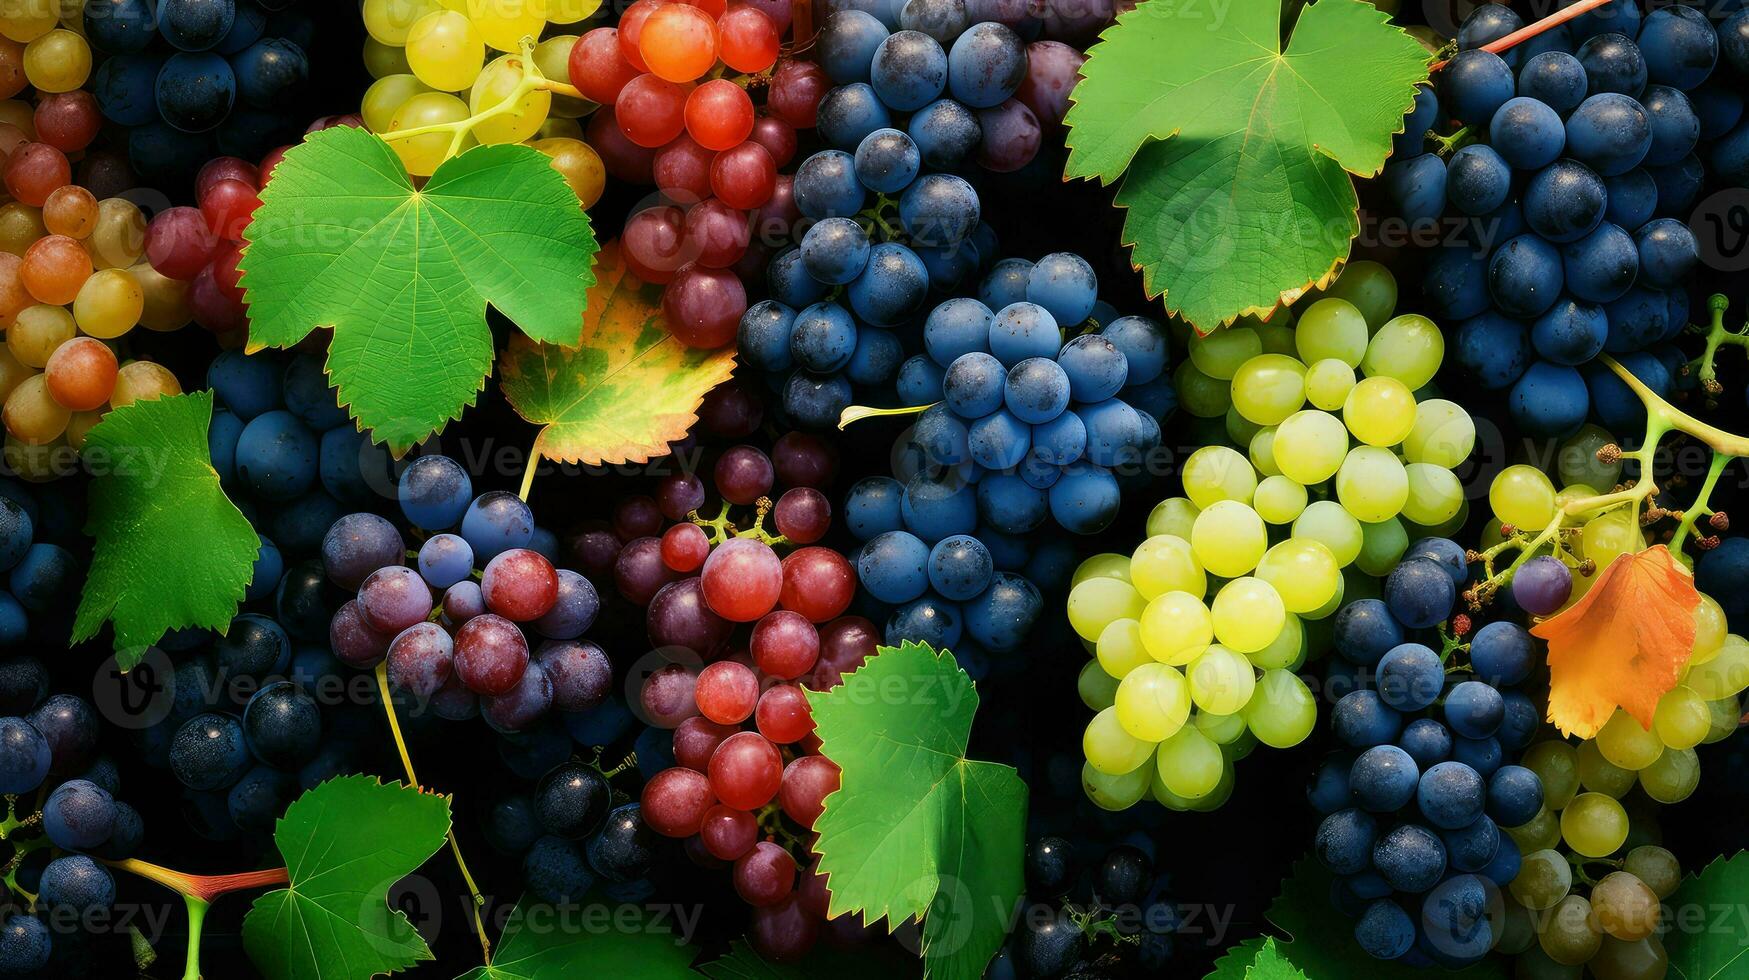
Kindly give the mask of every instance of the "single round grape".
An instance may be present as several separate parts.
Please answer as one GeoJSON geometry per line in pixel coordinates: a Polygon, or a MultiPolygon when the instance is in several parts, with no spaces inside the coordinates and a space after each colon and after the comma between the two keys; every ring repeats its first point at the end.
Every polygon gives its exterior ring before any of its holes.
{"type": "Polygon", "coordinates": [[[1232,402],[1246,419],[1260,425],[1277,425],[1303,406],[1305,393],[1304,382],[1305,366],[1293,358],[1277,354],[1262,354],[1247,360],[1232,377],[1232,402]]]}
{"type": "MultiPolygon", "coordinates": [[[[440,92],[455,92],[468,88],[479,74],[484,60],[485,42],[480,31],[467,16],[453,9],[436,9],[426,14],[409,27],[405,46],[407,60],[412,72],[422,82],[440,92]]],[[[396,123],[392,129],[407,128],[396,123]]]]}
{"type": "Polygon", "coordinates": [[[1562,837],[1573,851],[1587,857],[1602,858],[1610,855],[1620,848],[1628,833],[1628,818],[1620,803],[1604,794],[1587,792],[1577,795],[1561,813],[1560,824],[1562,837]]]}

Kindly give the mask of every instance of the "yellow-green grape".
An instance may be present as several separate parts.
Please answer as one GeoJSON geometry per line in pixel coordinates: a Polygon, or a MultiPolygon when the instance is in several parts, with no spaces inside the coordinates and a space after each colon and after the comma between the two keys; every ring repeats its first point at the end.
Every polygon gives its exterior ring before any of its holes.
{"type": "Polygon", "coordinates": [[[1131,583],[1144,599],[1151,600],[1165,593],[1176,591],[1201,596],[1207,591],[1206,574],[1197,562],[1189,542],[1177,536],[1162,534],[1145,539],[1137,548],[1130,561],[1131,583]]]}
{"type": "Polygon", "coordinates": [[[547,18],[549,22],[557,24],[567,24],[576,23],[586,19],[595,13],[601,7],[601,0],[548,0],[547,18]]]}
{"type": "Polygon", "coordinates": [[[1641,845],[1629,851],[1623,862],[1623,871],[1636,877],[1651,890],[1658,901],[1666,899],[1679,888],[1683,877],[1680,863],[1673,853],[1663,847],[1655,845],[1641,845]]]}
{"type": "Polygon", "coordinates": [[[1314,538],[1294,537],[1279,542],[1270,548],[1258,563],[1256,575],[1278,592],[1286,610],[1298,614],[1306,614],[1322,608],[1338,590],[1341,577],[1339,565],[1329,547],[1314,538]]]}
{"type": "Polygon", "coordinates": [[[1335,558],[1339,566],[1347,566],[1357,558],[1364,544],[1364,534],[1361,523],[1338,502],[1326,500],[1312,502],[1293,523],[1292,534],[1294,538],[1308,538],[1324,544],[1335,558]]]}
{"type": "Polygon", "coordinates": [[[367,37],[363,46],[362,58],[368,73],[375,79],[380,79],[393,74],[405,74],[411,72],[404,47],[386,45],[374,38],[367,37]]]}
{"type": "Polygon", "coordinates": [[[1268,669],[1257,683],[1257,688],[1242,713],[1249,729],[1263,744],[1280,749],[1297,745],[1310,735],[1317,722],[1316,700],[1302,680],[1292,671],[1284,669],[1268,669]]]}
{"type": "Polygon", "coordinates": [[[1550,740],[1537,743],[1528,748],[1521,758],[1520,764],[1538,775],[1543,787],[1545,806],[1553,810],[1562,810],[1577,793],[1580,785],[1579,754],[1573,746],[1563,741],[1550,740]]]}
{"type": "Polygon", "coordinates": [[[1221,380],[1231,380],[1245,362],[1262,353],[1262,342],[1256,331],[1246,326],[1235,324],[1200,337],[1192,337],[1188,346],[1191,361],[1204,375],[1221,380]]]}
{"type": "Polygon", "coordinates": [[[1227,436],[1233,445],[1248,445],[1251,439],[1264,428],[1246,419],[1238,412],[1236,407],[1229,406],[1224,416],[1224,420],[1227,436]]]}
{"type": "Polygon", "coordinates": [[[1089,763],[1084,765],[1082,772],[1082,784],[1084,792],[1094,804],[1107,811],[1121,811],[1137,803],[1147,794],[1154,767],[1143,766],[1132,772],[1114,776],[1101,773],[1089,763]]]}
{"type": "Polygon", "coordinates": [[[1599,950],[1585,966],[1597,980],[1663,980],[1669,973],[1669,957],[1660,938],[1655,935],[1634,941],[1625,941],[1606,936],[1599,950]]]}
{"type": "Polygon", "coordinates": [[[1334,411],[1342,407],[1349,393],[1356,384],[1356,375],[1352,367],[1340,360],[1333,358],[1326,358],[1310,365],[1305,376],[1306,399],[1319,410],[1334,411]]]}
{"type": "Polygon", "coordinates": [[[389,132],[396,113],[412,96],[433,91],[413,74],[391,74],[378,79],[367,89],[361,100],[361,115],[368,129],[377,133],[389,132]]]}
{"type": "Polygon", "coordinates": [[[1281,354],[1293,357],[1295,351],[1294,320],[1291,310],[1283,308],[1276,311],[1269,322],[1250,317],[1241,318],[1245,323],[1257,331],[1262,341],[1264,354],[1281,354]]]}
{"type": "Polygon", "coordinates": [[[1349,393],[1343,405],[1343,420],[1350,432],[1361,442],[1373,447],[1392,447],[1403,441],[1411,433],[1416,417],[1416,405],[1412,391],[1399,380],[1389,377],[1370,377],[1358,382],[1349,393]]]}
{"type": "Polygon", "coordinates": [[[1587,790],[1619,799],[1634,787],[1636,779],[1635,771],[1621,768],[1604,757],[1595,740],[1588,740],[1580,744],[1577,750],[1577,773],[1580,786],[1587,790]]]}
{"type": "MultiPolygon", "coordinates": [[[[468,108],[459,98],[444,92],[428,92],[410,97],[395,114],[390,124],[391,132],[460,121],[468,117],[468,108]]],[[[446,158],[453,134],[444,130],[390,140],[389,144],[401,159],[410,174],[430,176],[446,158]]],[[[471,137],[464,141],[464,146],[472,144],[471,137]]]]}
{"type": "Polygon", "coordinates": [[[1282,669],[1292,669],[1300,659],[1305,646],[1305,628],[1299,617],[1290,612],[1284,615],[1284,622],[1275,639],[1263,649],[1248,654],[1248,659],[1257,667],[1265,670],[1282,669]]]}
{"type": "Polygon", "coordinates": [[[1273,448],[1274,440],[1277,429],[1273,425],[1260,429],[1247,443],[1247,456],[1258,473],[1266,477],[1281,475],[1281,471],[1274,457],[1273,448]]]}
{"type": "Polygon", "coordinates": [[[1380,327],[1369,343],[1364,358],[1359,365],[1362,372],[1370,377],[1392,377],[1413,390],[1419,389],[1433,379],[1443,359],[1444,343],[1442,332],[1432,320],[1419,314],[1404,314],[1391,319],[1380,327]]]}
{"type": "Polygon", "coordinates": [[[1195,726],[1186,726],[1160,744],[1155,755],[1159,779],[1169,791],[1182,798],[1194,800],[1212,792],[1220,782],[1224,766],[1223,756],[1218,745],[1195,726]]]}
{"type": "Polygon", "coordinates": [[[1689,797],[1698,787],[1700,779],[1700,764],[1694,748],[1670,748],[1657,760],[1638,772],[1638,781],[1647,796],[1658,803],[1675,804],[1689,797]]]}
{"type": "Polygon", "coordinates": [[[501,51],[516,51],[523,37],[538,38],[546,24],[548,0],[466,0],[467,15],[477,28],[487,45],[501,51]]]}
{"type": "Polygon", "coordinates": [[[1163,500],[1153,508],[1147,520],[1146,532],[1149,536],[1172,535],[1188,541],[1196,517],[1201,510],[1185,497],[1173,497],[1163,500]]]}
{"type": "Polygon", "coordinates": [[[1097,713],[1084,731],[1083,740],[1083,753],[1088,763],[1101,773],[1115,775],[1131,772],[1146,762],[1153,755],[1156,743],[1135,738],[1119,723],[1117,707],[1107,707],[1097,713]]]}
{"type": "Polygon", "coordinates": [[[1262,354],[1246,361],[1234,376],[1232,382],[1232,402],[1246,418],[1260,425],[1277,425],[1302,407],[1305,399],[1304,378],[1305,366],[1295,358],[1279,354],[1262,354]]]}
{"type": "Polygon", "coordinates": [[[1562,812],[1560,821],[1562,837],[1571,849],[1582,856],[1598,858],[1606,857],[1619,849],[1626,840],[1629,822],[1625,811],[1617,800],[1600,793],[1581,793],[1562,812]]]}
{"type": "MultiPolygon", "coordinates": [[[[537,89],[523,94],[508,110],[481,120],[473,129],[474,136],[483,144],[517,143],[532,137],[546,118],[551,104],[551,93],[537,89]]],[[[469,112],[476,114],[502,103],[513,95],[522,82],[523,66],[520,56],[503,55],[490,62],[474,81],[469,97],[469,112]]]]}
{"type": "Polygon", "coordinates": [[[1348,433],[1341,420],[1326,412],[1314,410],[1300,410],[1281,422],[1273,438],[1272,450],[1275,461],[1282,474],[1303,485],[1312,485],[1324,482],[1336,474],[1348,452],[1348,433]]]}
{"type": "Polygon", "coordinates": [[[1415,422],[1403,443],[1403,451],[1409,461],[1453,468],[1468,458],[1474,447],[1475,431],[1473,420],[1461,405],[1448,400],[1435,398],[1417,403],[1415,422]]]}
{"type": "Polygon", "coordinates": [[[1305,487],[1282,475],[1273,475],[1260,481],[1253,496],[1253,507],[1265,522],[1274,525],[1282,525],[1290,523],[1304,511],[1308,502],[1308,494],[1305,487]]]}
{"type": "Polygon", "coordinates": [[[1543,849],[1523,855],[1519,873],[1509,885],[1510,894],[1520,904],[1533,912],[1551,908],[1568,895],[1572,885],[1572,869],[1565,856],[1552,849],[1543,849]]]}
{"type": "Polygon", "coordinates": [[[1199,508],[1206,509],[1215,502],[1231,500],[1249,504],[1257,483],[1256,473],[1248,459],[1236,450],[1225,446],[1206,446],[1195,451],[1182,465],[1181,478],[1186,494],[1199,508]]]}
{"type": "Polygon", "coordinates": [[[1191,722],[1196,728],[1217,745],[1231,744],[1246,732],[1246,724],[1243,714],[1216,715],[1206,712],[1196,712],[1192,717],[1191,722]]]}
{"type": "Polygon", "coordinates": [[[1615,438],[1606,430],[1594,424],[1587,423],[1576,433],[1562,443],[1557,458],[1557,472],[1563,484],[1586,484],[1603,491],[1610,491],[1620,480],[1622,463],[1618,455],[1614,455],[1611,462],[1604,462],[1597,457],[1598,450],[1607,445],[1617,444],[1615,438]]]}
{"type": "Polygon", "coordinates": [[[403,48],[407,44],[410,27],[423,16],[443,8],[434,0],[364,0],[361,13],[364,25],[370,37],[385,45],[403,48]]]}
{"type": "Polygon", "coordinates": [[[107,340],[123,336],[139,323],[145,300],[143,289],[130,271],[112,268],[96,271],[81,285],[73,304],[73,315],[82,331],[92,337],[107,340]]]}
{"type": "Polygon", "coordinates": [[[1247,730],[1241,737],[1232,742],[1221,746],[1223,756],[1227,762],[1230,776],[1232,765],[1248,756],[1259,743],[1258,739],[1247,730]]]}
{"type": "Polygon", "coordinates": [[[1637,771],[1657,760],[1665,749],[1656,732],[1642,727],[1639,721],[1624,710],[1618,709],[1596,734],[1595,739],[1605,759],[1624,769],[1637,771]]]}
{"type": "Polygon", "coordinates": [[[1091,556],[1080,563],[1071,578],[1070,584],[1071,588],[1090,578],[1110,578],[1127,583],[1131,582],[1130,569],[1130,557],[1116,553],[1106,552],[1091,556]]]}
{"type": "Polygon", "coordinates": [[[1586,523],[1581,531],[1580,548],[1584,557],[1593,560],[1599,574],[1622,555],[1636,553],[1645,549],[1646,544],[1638,522],[1628,508],[1616,508],[1586,523]]]}
{"type": "MultiPolygon", "coordinates": [[[[555,35],[542,40],[534,49],[534,59],[536,66],[543,77],[563,82],[569,79],[568,59],[579,37],[575,35],[555,35]]],[[[551,101],[549,122],[560,119],[575,119],[587,114],[595,104],[587,100],[561,95],[554,95],[551,101]]]]}
{"type": "Polygon", "coordinates": [[[1193,525],[1191,541],[1196,557],[1206,572],[1226,578],[1233,578],[1251,571],[1267,548],[1267,532],[1263,521],[1251,507],[1238,501],[1221,500],[1202,510],[1193,525]]]}
{"type": "MultiPolygon", "coordinates": [[[[1304,619],[1313,621],[1322,620],[1334,614],[1343,605],[1345,594],[1348,588],[1348,577],[1355,572],[1352,567],[1344,570],[1342,574],[1338,579],[1338,587],[1330,600],[1320,607],[1305,614],[1304,619]]],[[[1371,578],[1361,577],[1370,582],[1371,578]]],[[[1362,597],[1357,594],[1356,598],[1362,597]]]]}
{"type": "Polygon", "coordinates": [[[1345,299],[1354,305],[1364,316],[1369,330],[1376,331],[1390,318],[1396,307],[1398,296],[1398,288],[1394,275],[1384,266],[1369,259],[1349,263],[1330,287],[1325,291],[1325,295],[1345,299]]]}
{"type": "Polygon", "coordinates": [[[437,10],[417,20],[409,30],[406,52],[411,71],[423,82],[440,92],[455,92],[468,88],[480,74],[486,47],[480,32],[466,16],[453,10],[437,10]]]}
{"type": "Polygon", "coordinates": [[[36,304],[21,310],[11,327],[7,329],[5,339],[8,350],[19,363],[39,371],[45,367],[50,357],[60,345],[74,338],[78,331],[75,316],[63,307],[46,304],[36,304]]]}
{"type": "Polygon", "coordinates": [[[1135,588],[1126,581],[1107,577],[1091,577],[1074,586],[1067,599],[1067,613],[1072,628],[1084,639],[1096,641],[1107,626],[1115,620],[1140,617],[1146,604],[1135,588]]]}
{"type": "Polygon", "coordinates": [[[1356,306],[1345,299],[1328,297],[1309,305],[1300,316],[1295,330],[1296,350],[1300,360],[1307,365],[1332,357],[1352,368],[1360,365],[1368,347],[1369,330],[1364,315],[1356,306]]]}
{"type": "Polygon", "coordinates": [[[1722,651],[1728,635],[1728,623],[1725,613],[1717,601],[1704,593],[1700,593],[1698,603],[1692,614],[1696,629],[1695,638],[1688,661],[1691,666],[1709,661],[1722,651]]]}
{"type": "Polygon", "coordinates": [[[1212,641],[1214,636],[1212,615],[1200,596],[1181,592],[1170,592],[1156,598],[1148,603],[1140,618],[1141,639],[1148,653],[1155,661],[1172,666],[1182,666],[1198,658],[1212,641]]]}
{"type": "Polygon", "coordinates": [[[1193,416],[1204,418],[1216,418],[1222,416],[1234,402],[1230,392],[1230,382],[1210,377],[1197,368],[1191,360],[1186,359],[1175,369],[1173,381],[1180,407],[1193,416]]]}
{"type": "Polygon", "coordinates": [[[1667,692],[1659,699],[1654,716],[1654,732],[1669,750],[1690,749],[1702,743],[1711,728],[1710,713],[1705,700],[1689,687],[1679,685],[1667,692]]]}
{"type": "Polygon", "coordinates": [[[1415,524],[1436,528],[1458,514],[1464,504],[1463,491],[1460,481],[1451,470],[1428,463],[1410,463],[1405,469],[1409,492],[1401,510],[1405,519],[1415,524]]]}
{"type": "Polygon", "coordinates": [[[1703,744],[1713,744],[1728,738],[1736,732],[1741,718],[1741,706],[1736,695],[1707,702],[1711,724],[1708,736],[1704,739],[1703,744]]]}
{"type": "Polygon", "coordinates": [[[1493,479],[1489,491],[1489,501],[1494,514],[1504,523],[1533,533],[1545,528],[1555,515],[1555,489],[1545,474],[1535,467],[1524,464],[1515,464],[1504,469],[1493,479]]]}
{"type": "Polygon", "coordinates": [[[1284,625],[1286,611],[1282,597],[1270,583],[1256,577],[1242,576],[1222,585],[1209,607],[1216,640],[1228,648],[1240,653],[1249,653],[1263,649],[1276,639],[1284,625]]]}
{"type": "Polygon", "coordinates": [[[1569,894],[1558,903],[1545,918],[1538,936],[1540,948],[1554,963],[1577,968],[1591,960],[1600,949],[1603,937],[1588,899],[1576,894],[1569,894]]]}
{"type": "Polygon", "coordinates": [[[1710,659],[1691,668],[1682,683],[1709,702],[1738,695],[1749,686],[1749,644],[1734,636],[1729,637],[1718,653],[1710,659]]]}
{"type": "MultiPolygon", "coordinates": [[[[1193,812],[1213,812],[1223,807],[1230,798],[1236,783],[1236,776],[1229,750],[1234,746],[1221,746],[1224,762],[1221,778],[1214,789],[1202,797],[1190,801],[1188,809],[1193,812]]],[[[1250,744],[1255,741],[1248,736],[1233,745],[1250,744]]]]}
{"type": "Polygon", "coordinates": [[[1173,812],[1189,812],[1194,801],[1179,796],[1171,792],[1161,781],[1158,764],[1146,768],[1150,770],[1149,793],[1162,806],[1173,812]]]}
{"type": "Polygon", "coordinates": [[[1395,567],[1409,543],[1408,535],[1401,522],[1393,518],[1382,522],[1362,524],[1363,546],[1355,562],[1357,568],[1369,575],[1384,577],[1395,567]]]}
{"type": "Polygon", "coordinates": [[[1253,666],[1246,657],[1219,644],[1212,644],[1187,668],[1190,698],[1200,710],[1221,714],[1238,712],[1250,701],[1255,688],[1255,674],[1253,666]]]}
{"type": "Polygon", "coordinates": [[[30,42],[23,53],[23,67],[29,83],[45,93],[61,93],[75,90],[84,85],[90,74],[92,63],[91,49],[83,36],[70,30],[55,29],[30,42]]]}
{"type": "Polygon", "coordinates": [[[1561,836],[1559,816],[1545,805],[1531,820],[1517,827],[1505,828],[1523,853],[1556,847],[1560,842],[1561,836]]]}
{"type": "Polygon", "coordinates": [[[29,42],[55,29],[59,22],[59,8],[61,4],[56,0],[6,0],[0,7],[0,33],[10,40],[18,42],[29,42]]]}
{"type": "Polygon", "coordinates": [[[1131,672],[1119,682],[1113,710],[1123,730],[1135,738],[1149,742],[1158,742],[1179,731],[1190,715],[1191,691],[1184,675],[1174,667],[1159,662],[1141,666],[1131,672]]]}
{"type": "Polygon", "coordinates": [[[1126,618],[1112,621],[1101,633],[1095,645],[1096,661],[1107,675],[1118,680],[1125,678],[1135,667],[1154,662],[1142,640],[1139,620],[1126,618]]]}
{"type": "Polygon", "coordinates": [[[1077,691],[1083,702],[1088,708],[1097,712],[1110,708],[1115,702],[1115,696],[1118,680],[1106,672],[1097,660],[1089,660],[1083,667],[1077,678],[1077,691]]]}
{"type": "Polygon", "coordinates": [[[1337,474],[1336,487],[1341,506],[1361,522],[1378,523],[1401,513],[1409,492],[1407,474],[1402,464],[1390,450],[1368,445],[1357,447],[1349,452],[1337,474]]]}

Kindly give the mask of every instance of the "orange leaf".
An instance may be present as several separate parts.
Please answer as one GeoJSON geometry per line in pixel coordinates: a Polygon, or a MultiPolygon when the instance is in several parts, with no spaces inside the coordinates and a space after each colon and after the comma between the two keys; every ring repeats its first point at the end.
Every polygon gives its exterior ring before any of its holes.
{"type": "Polygon", "coordinates": [[[1696,629],[1692,614],[1700,600],[1692,579],[1661,544],[1633,554],[1623,554],[1609,565],[1579,603],[1532,628],[1532,634],[1547,641],[1550,684],[1548,718],[1563,734],[1591,738],[1620,706],[1649,730],[1658,699],[1676,685],[1680,669],[1692,652],[1696,629]]]}

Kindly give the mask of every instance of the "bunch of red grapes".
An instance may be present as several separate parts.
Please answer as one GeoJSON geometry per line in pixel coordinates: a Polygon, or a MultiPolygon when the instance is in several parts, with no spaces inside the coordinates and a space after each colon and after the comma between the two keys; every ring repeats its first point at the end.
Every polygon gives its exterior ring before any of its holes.
{"type": "Polygon", "coordinates": [[[783,0],[728,4],[723,0],[637,0],[623,13],[616,28],[597,28],[574,45],[569,63],[570,81],[587,97],[603,105],[589,123],[588,139],[612,175],[634,184],[656,184],[662,199],[630,216],[622,238],[628,263],[644,281],[665,285],[663,307],[671,332],[690,347],[718,348],[733,340],[747,302],[742,280],[762,274],[766,252],[752,232],[769,221],[793,222],[786,179],[777,173],[795,155],[798,129],[813,128],[819,103],[832,83],[814,62],[780,58],[783,36],[790,28],[790,6],[783,0]],[[764,92],[763,111],[754,104],[754,91],[764,92]]]}

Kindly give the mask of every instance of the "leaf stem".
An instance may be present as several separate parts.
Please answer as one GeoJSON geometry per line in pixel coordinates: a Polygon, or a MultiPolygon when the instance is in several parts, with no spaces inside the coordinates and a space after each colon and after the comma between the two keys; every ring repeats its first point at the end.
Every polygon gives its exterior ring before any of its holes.
{"type": "Polygon", "coordinates": [[[137,859],[103,861],[108,866],[156,882],[186,897],[196,899],[208,904],[230,892],[289,883],[288,868],[282,867],[223,875],[199,875],[186,873],[137,859]]]}
{"type": "Polygon", "coordinates": [[[850,406],[843,410],[838,425],[839,430],[843,430],[853,423],[867,418],[919,414],[934,406],[940,402],[923,405],[882,409],[856,405],[850,406]]]}
{"type": "Polygon", "coordinates": [[[531,448],[529,456],[530,457],[523,476],[518,493],[519,498],[525,503],[528,501],[534,479],[538,468],[543,458],[538,448],[531,448]]]}
{"type": "Polygon", "coordinates": [[[188,934],[186,948],[185,968],[183,980],[201,980],[200,959],[200,944],[205,914],[209,906],[208,902],[193,895],[184,895],[188,913],[188,934]]]}

